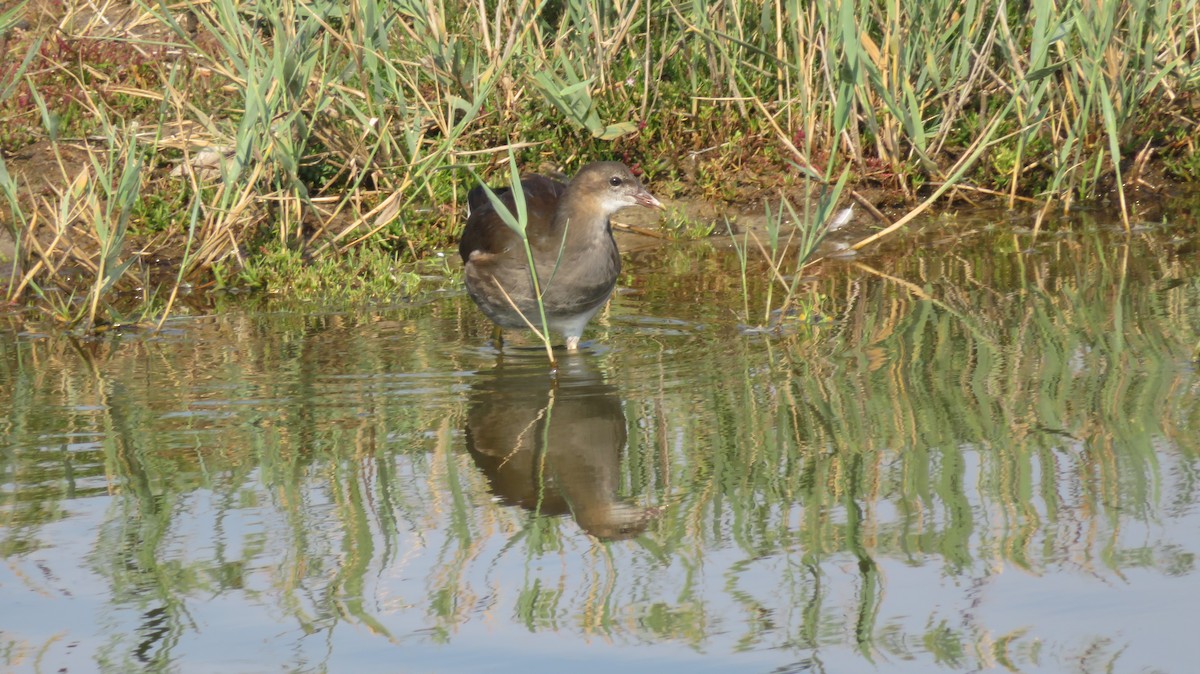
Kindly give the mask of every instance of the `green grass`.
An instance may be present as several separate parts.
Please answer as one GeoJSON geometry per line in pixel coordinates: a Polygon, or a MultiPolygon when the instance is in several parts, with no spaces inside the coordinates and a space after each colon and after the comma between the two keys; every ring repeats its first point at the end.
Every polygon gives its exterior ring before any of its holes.
{"type": "MultiPolygon", "coordinates": [[[[318,261],[360,246],[400,251],[404,260],[417,259],[453,240],[462,215],[459,206],[476,173],[490,180],[500,177],[510,148],[523,168],[573,170],[594,159],[619,159],[638,169],[661,194],[725,201],[786,195],[794,199],[848,166],[849,188],[878,187],[921,209],[956,183],[1045,200],[1061,208],[1113,194],[1128,218],[1127,175],[1137,153],[1151,149],[1151,169],[1174,179],[1195,180],[1194,109],[1200,65],[1191,38],[1200,26],[1196,0],[1171,5],[1112,2],[1077,4],[866,0],[834,6],[784,2],[635,3],[617,7],[579,0],[503,5],[446,0],[416,5],[369,0],[301,4],[262,0],[251,17],[234,0],[218,0],[197,8],[143,3],[139,24],[123,29],[65,7],[61,33],[42,27],[14,36],[0,62],[0,145],[13,165],[0,176],[9,206],[5,224],[26,242],[51,228],[95,239],[102,221],[59,221],[69,186],[85,167],[94,183],[113,184],[120,166],[77,163],[69,148],[117,146],[135,134],[144,164],[122,244],[111,262],[122,265],[134,250],[187,251],[181,277],[200,282],[216,268],[253,266],[260,234],[318,261]],[[50,181],[60,186],[51,196],[33,196],[18,157],[30,148],[63,156],[50,181]],[[225,157],[213,167],[196,163],[206,153],[225,157]]],[[[29,279],[45,285],[70,285],[52,271],[67,253],[59,248],[29,279]]],[[[24,275],[39,263],[38,252],[26,246],[19,251],[24,275]]],[[[99,271],[105,250],[75,251],[99,271]]],[[[29,284],[16,281],[7,299],[29,299],[29,284]]]]}
{"type": "Polygon", "coordinates": [[[263,246],[240,271],[231,274],[225,283],[273,294],[280,294],[302,301],[328,303],[392,302],[411,296],[421,281],[418,275],[400,268],[394,256],[382,250],[359,246],[338,257],[328,256],[316,260],[308,259],[302,252],[273,243],[263,246]]]}
{"type": "Polygon", "coordinates": [[[710,219],[690,217],[683,209],[675,207],[669,207],[657,224],[671,239],[686,240],[702,239],[712,235],[716,229],[716,222],[710,219]]]}

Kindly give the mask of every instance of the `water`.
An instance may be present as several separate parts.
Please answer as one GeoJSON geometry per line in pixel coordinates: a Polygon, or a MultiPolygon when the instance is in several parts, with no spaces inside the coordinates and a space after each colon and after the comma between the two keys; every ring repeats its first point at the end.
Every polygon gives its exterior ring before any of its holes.
{"type": "Polygon", "coordinates": [[[1195,669],[1194,607],[1200,603],[1200,385],[1194,351],[1200,341],[1200,278],[1193,225],[1157,226],[1128,239],[1085,222],[1072,234],[1019,235],[1021,223],[960,228],[954,244],[936,223],[881,255],[822,267],[773,335],[747,329],[768,317],[760,282],[743,304],[737,259],[721,241],[671,245],[630,253],[620,295],[585,336],[591,342],[550,377],[542,352],[527,340],[494,350],[486,322],[461,292],[447,292],[412,305],[335,311],[291,310],[272,305],[170,321],[162,334],[130,333],[84,343],[14,327],[0,338],[0,660],[5,671],[350,672],[632,671],[847,672],[1191,672],[1195,669]]]}

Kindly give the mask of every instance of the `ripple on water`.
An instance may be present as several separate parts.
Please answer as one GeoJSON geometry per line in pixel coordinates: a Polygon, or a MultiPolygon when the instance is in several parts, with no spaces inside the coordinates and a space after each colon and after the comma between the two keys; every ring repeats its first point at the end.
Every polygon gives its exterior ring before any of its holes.
{"type": "Polygon", "coordinates": [[[400,660],[419,670],[527,669],[703,671],[851,671],[939,672],[1007,668],[1024,672],[1188,671],[1189,614],[1200,601],[1199,384],[1194,363],[1200,294],[1195,256],[1153,257],[1145,239],[1081,233],[1031,243],[1009,229],[994,239],[981,226],[966,248],[913,245],[827,269],[804,286],[806,304],[836,319],[779,333],[746,334],[738,261],[722,247],[678,246],[635,254],[621,279],[628,288],[589,326],[581,354],[558,352],[554,374],[538,342],[512,333],[502,348],[490,341],[491,326],[461,291],[411,305],[317,313],[279,311],[172,320],[172,332],[75,344],[58,337],[0,343],[0,602],[23,618],[0,633],[0,670],[154,667],[388,671],[400,660]]]}

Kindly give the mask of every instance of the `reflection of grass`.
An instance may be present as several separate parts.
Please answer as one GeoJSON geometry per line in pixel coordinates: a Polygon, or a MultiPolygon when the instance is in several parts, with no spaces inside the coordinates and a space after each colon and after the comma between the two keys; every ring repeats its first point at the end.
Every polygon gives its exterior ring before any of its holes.
{"type": "MultiPolygon", "coordinates": [[[[1192,262],[1120,245],[1093,233],[1027,256],[984,246],[964,251],[920,251],[888,261],[889,278],[850,270],[814,283],[840,309],[838,320],[807,333],[760,341],[717,330],[661,342],[665,356],[646,351],[652,340],[607,354],[603,364],[622,389],[629,436],[620,474],[625,492],[651,496],[665,507],[647,535],[629,543],[595,544],[566,519],[541,518],[497,505],[460,445],[466,403],[458,388],[478,364],[445,344],[465,306],[459,301],[330,315],[226,315],[198,323],[186,345],[161,340],[0,342],[0,402],[13,448],[3,460],[12,488],[3,528],[6,550],[32,550],[66,510],[70,477],[116,499],[89,563],[122,600],[144,609],[167,606],[173,644],[187,638],[189,603],[222,598],[267,607],[310,632],[332,631],[345,622],[385,638],[414,614],[447,642],[478,617],[621,642],[673,639],[705,651],[725,637],[745,649],[845,645],[899,657],[915,642],[963,670],[996,638],[985,625],[931,620],[924,629],[878,624],[889,599],[884,563],[933,566],[957,585],[977,587],[1010,566],[1049,576],[1069,566],[1105,577],[1143,568],[1165,573],[1195,573],[1188,551],[1123,535],[1142,526],[1169,527],[1198,494],[1189,466],[1200,454],[1200,406],[1190,368],[1200,287],[1192,262]],[[58,438],[98,436],[104,451],[57,451],[58,438]]],[[[702,280],[711,289],[738,289],[737,261],[714,254],[694,261],[693,277],[646,277],[645,297],[683,302],[702,280]]],[[[1030,630],[1005,655],[1031,667],[1020,645],[1041,635],[1030,630]]],[[[730,311],[728,305],[697,308],[699,320],[730,311]]],[[[123,633],[112,648],[133,650],[138,639],[123,633]]]]}

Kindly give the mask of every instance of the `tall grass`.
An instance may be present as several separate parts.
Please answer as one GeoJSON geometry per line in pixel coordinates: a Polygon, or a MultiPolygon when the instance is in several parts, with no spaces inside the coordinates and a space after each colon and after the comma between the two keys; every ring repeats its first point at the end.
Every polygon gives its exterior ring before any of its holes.
{"type": "MultiPolygon", "coordinates": [[[[1062,207],[1111,195],[1129,224],[1129,185],[1142,183],[1146,161],[1159,156],[1175,167],[1196,166],[1187,103],[1200,80],[1195,37],[1200,28],[1197,0],[1164,5],[1144,2],[1031,3],[921,1],[804,3],[797,0],[599,3],[581,0],[480,3],[461,0],[238,3],[232,0],[167,4],[139,0],[140,13],[112,21],[82,20],[75,4],[65,3],[62,35],[36,30],[10,44],[0,82],[0,106],[11,122],[0,141],[11,151],[33,140],[116,147],[121,124],[107,129],[89,120],[118,118],[163,131],[140,141],[146,175],[135,203],[166,193],[185,192],[183,203],[201,204],[194,229],[185,207],[164,218],[137,206],[130,211],[126,244],[177,250],[190,231],[194,238],[183,274],[190,279],[219,264],[252,265],[261,248],[291,248],[310,256],[335,256],[364,242],[413,258],[454,238],[463,175],[447,167],[472,165],[485,173],[498,169],[510,148],[523,164],[572,168],[594,158],[616,155],[684,193],[731,199],[735,177],[749,173],[766,188],[792,192],[828,174],[820,166],[850,166],[849,190],[868,185],[896,191],[919,209],[947,196],[997,191],[1062,207]],[[65,127],[56,139],[26,107],[35,90],[65,127]],[[114,63],[118,53],[140,54],[136,68],[114,63]],[[53,37],[57,52],[36,42],[53,37]]],[[[52,237],[47,231],[95,226],[55,222],[55,210],[29,195],[28,179],[10,161],[4,186],[9,226],[25,244],[52,237]]],[[[44,283],[59,283],[49,271],[61,258],[32,275],[44,283]]],[[[9,299],[19,299],[29,284],[9,283],[9,299]]],[[[22,247],[22,274],[39,262],[22,247]]],[[[104,251],[89,252],[95,268],[104,251]]]]}

